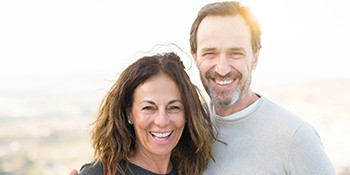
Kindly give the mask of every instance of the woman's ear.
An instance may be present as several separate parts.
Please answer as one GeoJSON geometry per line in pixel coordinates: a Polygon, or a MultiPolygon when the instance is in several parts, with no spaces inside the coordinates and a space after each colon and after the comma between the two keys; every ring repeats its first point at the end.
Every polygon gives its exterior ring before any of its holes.
{"type": "Polygon", "coordinates": [[[128,116],[128,123],[131,125],[133,125],[132,115],[130,113],[128,116]]]}

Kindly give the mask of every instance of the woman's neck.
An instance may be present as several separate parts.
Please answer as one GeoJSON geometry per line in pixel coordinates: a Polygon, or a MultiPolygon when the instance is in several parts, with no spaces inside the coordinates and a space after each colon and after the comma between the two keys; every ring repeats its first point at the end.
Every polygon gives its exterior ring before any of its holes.
{"type": "Polygon", "coordinates": [[[173,168],[172,163],[170,160],[170,154],[166,156],[162,156],[150,155],[150,154],[143,151],[137,151],[135,155],[129,158],[128,161],[149,171],[159,174],[165,174],[169,173],[172,169],[173,168]]]}

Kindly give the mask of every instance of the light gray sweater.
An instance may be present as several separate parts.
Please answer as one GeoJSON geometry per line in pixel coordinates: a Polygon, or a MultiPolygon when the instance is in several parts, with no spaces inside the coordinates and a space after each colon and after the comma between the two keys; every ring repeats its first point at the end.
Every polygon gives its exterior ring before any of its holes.
{"type": "Polygon", "coordinates": [[[226,145],[216,141],[214,144],[214,154],[215,162],[211,161],[208,168],[204,174],[209,175],[304,175],[335,175],[335,170],[324,151],[320,138],[314,128],[290,112],[269,100],[261,96],[254,109],[249,114],[237,119],[227,119],[228,116],[224,117],[216,116],[213,111],[213,107],[210,103],[210,108],[214,124],[218,129],[218,138],[228,144],[226,145]]]}

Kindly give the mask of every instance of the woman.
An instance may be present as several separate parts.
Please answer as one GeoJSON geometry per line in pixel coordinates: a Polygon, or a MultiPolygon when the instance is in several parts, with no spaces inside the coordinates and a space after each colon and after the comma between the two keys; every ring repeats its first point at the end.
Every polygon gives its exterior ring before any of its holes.
{"type": "Polygon", "coordinates": [[[179,57],[174,52],[142,57],[124,70],[105,98],[100,108],[92,133],[92,140],[95,151],[93,163],[85,164],[80,171],[80,175],[103,174],[113,175],[118,174],[146,174],[191,175],[202,174],[212,156],[212,144],[214,136],[209,116],[206,109],[202,105],[202,97],[196,87],[192,84],[183,64],[179,57]]]}

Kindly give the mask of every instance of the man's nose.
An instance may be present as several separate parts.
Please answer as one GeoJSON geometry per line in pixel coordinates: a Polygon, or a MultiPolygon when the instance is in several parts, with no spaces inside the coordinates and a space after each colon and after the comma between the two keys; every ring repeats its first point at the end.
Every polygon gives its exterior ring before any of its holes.
{"type": "Polygon", "coordinates": [[[219,75],[224,76],[229,73],[231,69],[228,61],[225,55],[224,54],[220,54],[219,58],[217,59],[217,63],[215,69],[215,70],[219,75]]]}

